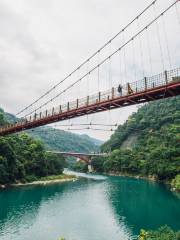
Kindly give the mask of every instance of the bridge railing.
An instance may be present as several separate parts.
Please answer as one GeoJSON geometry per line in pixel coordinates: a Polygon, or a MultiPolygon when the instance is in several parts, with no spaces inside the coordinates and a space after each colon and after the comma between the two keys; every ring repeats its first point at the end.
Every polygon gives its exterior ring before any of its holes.
{"type": "MultiPolygon", "coordinates": [[[[90,105],[98,103],[116,98],[122,97],[130,95],[134,93],[137,93],[149,90],[158,87],[166,85],[171,82],[176,81],[180,81],[180,67],[169,71],[165,71],[157,75],[155,75],[150,77],[146,77],[138,81],[130,83],[128,83],[122,86],[122,91],[120,94],[118,91],[118,87],[113,88],[110,90],[102,92],[97,93],[93,95],[70,102],[51,109],[46,110],[42,112],[21,120],[20,122],[16,123],[16,126],[19,126],[25,123],[28,123],[55,115],[73,110],[90,105]]],[[[3,127],[4,128],[0,128],[0,132],[5,128],[3,127]]],[[[8,127],[12,125],[9,125],[5,127],[8,127]]]]}
{"type": "Polygon", "coordinates": [[[121,95],[118,91],[118,87],[113,88],[110,90],[104,92],[100,92],[96,94],[70,102],[49,110],[47,110],[34,116],[35,117],[31,117],[31,121],[53,115],[65,112],[72,110],[101,102],[122,96],[123,97],[129,95],[133,93],[136,93],[148,90],[168,84],[176,78],[177,78],[178,81],[178,76],[180,76],[180,68],[178,68],[168,71],[164,71],[164,72],[157,75],[155,75],[151,77],[145,77],[145,78],[135,82],[129,83],[126,84],[122,86],[122,91],[121,95]]]}

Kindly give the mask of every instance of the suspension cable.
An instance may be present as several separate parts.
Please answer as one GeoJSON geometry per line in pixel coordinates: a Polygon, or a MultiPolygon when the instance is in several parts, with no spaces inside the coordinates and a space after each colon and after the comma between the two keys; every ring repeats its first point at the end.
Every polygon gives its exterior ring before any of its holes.
{"type": "MultiPolygon", "coordinates": [[[[76,131],[87,130],[102,131],[109,132],[109,131],[111,132],[117,130],[115,129],[111,129],[113,128],[108,129],[98,128],[89,127],[86,127],[82,128],[70,128],[62,129],[58,129],[52,128],[48,130],[53,131],[59,130],[66,131],[76,131]]],[[[45,131],[47,130],[43,129],[41,130],[35,130],[37,131],[33,130],[23,130],[25,131],[29,131],[37,133],[40,132],[45,131]]]]}
{"type": "Polygon", "coordinates": [[[176,4],[176,13],[179,26],[180,28],[180,18],[177,6],[176,4]]]}
{"type": "MultiPolygon", "coordinates": [[[[118,127],[122,125],[119,124],[118,126],[118,123],[114,124],[105,124],[97,123],[93,123],[89,122],[91,123],[87,123],[73,124],[74,123],[70,124],[54,124],[53,127],[52,125],[50,129],[52,130],[56,129],[58,130],[59,128],[57,127],[67,127],[86,126],[90,127],[94,126],[107,127],[118,127]]],[[[136,131],[139,131],[142,132],[147,129],[140,129],[133,127],[128,126],[129,129],[136,131]]],[[[37,129],[44,131],[42,130],[46,130],[45,128],[41,127],[40,127],[37,129]]],[[[38,131],[33,129],[32,129],[30,130],[25,130],[28,131],[38,131]]],[[[123,129],[120,130],[122,131],[126,131],[127,129],[125,128],[123,129]]],[[[79,128],[75,128],[73,129],[79,130],[79,128]]],[[[64,129],[59,129],[62,130],[66,130],[64,129]]]]}
{"type": "MultiPolygon", "coordinates": [[[[126,54],[125,47],[123,51],[124,55],[123,53],[124,63],[124,85],[127,81],[127,74],[126,61],[127,63],[126,58],[126,54]]],[[[125,35],[123,31],[123,44],[125,44],[125,35]]]]}
{"type": "MultiPolygon", "coordinates": [[[[113,128],[108,129],[104,129],[98,128],[86,127],[88,128],[74,128],[76,129],[72,128],[62,129],[49,128],[48,131],[55,132],[56,130],[67,131],[78,131],[89,130],[94,131],[109,132],[114,132],[118,130],[116,129],[111,129],[113,128]]],[[[26,131],[30,132],[34,132],[36,134],[44,132],[42,131],[46,132],[48,130],[44,129],[39,129],[37,130],[31,129],[29,130],[23,130],[23,132],[27,132],[26,131]]],[[[142,132],[144,132],[144,130],[132,128],[128,127],[131,129],[135,131],[142,132]]],[[[121,129],[121,132],[125,132],[127,130],[125,129],[121,129]]],[[[151,130],[151,133],[150,131],[149,129],[149,132],[152,134],[152,133],[154,134],[155,132],[151,130]]],[[[163,136],[165,135],[161,133],[157,133],[159,134],[158,135],[163,136]]]]}
{"type": "Polygon", "coordinates": [[[22,113],[26,110],[28,109],[38,102],[50,93],[55,89],[62,83],[72,76],[75,73],[79,70],[87,63],[93,58],[101,51],[107,46],[114,40],[123,32],[137,20],[137,18],[141,17],[144,13],[152,7],[158,0],[155,0],[150,4],[136,17],[131,21],[122,29],[110,39],[101,47],[88,58],[83,62],[69,74],[59,82],[56,84],[46,92],[30,104],[15,114],[18,115],[22,113]]]}
{"type": "MultiPolygon", "coordinates": [[[[163,55],[162,45],[161,44],[160,33],[158,21],[157,19],[156,24],[157,38],[158,40],[160,52],[161,63],[163,68],[163,71],[165,71],[165,67],[163,55]]],[[[156,11],[155,7],[153,7],[154,11],[154,15],[156,18],[156,11]]],[[[163,13],[161,15],[163,18],[163,13]]]]}
{"type": "MultiPolygon", "coordinates": [[[[140,54],[140,59],[142,71],[143,79],[145,76],[145,71],[143,57],[143,49],[141,35],[139,35],[139,40],[140,54]]],[[[139,17],[137,20],[138,30],[140,29],[139,21],[139,17]]]]}
{"type": "Polygon", "coordinates": [[[121,51],[119,51],[119,75],[120,79],[119,77],[117,85],[118,85],[119,82],[121,86],[122,84],[123,86],[122,72],[122,62],[121,55],[121,51]]]}
{"type": "Polygon", "coordinates": [[[169,63],[170,69],[172,68],[171,57],[169,47],[167,34],[166,29],[164,18],[164,14],[162,17],[163,33],[164,31],[164,33],[166,44],[167,51],[169,63]]]}
{"type": "Polygon", "coordinates": [[[151,76],[153,73],[152,59],[151,50],[150,44],[149,33],[146,28],[147,45],[148,49],[149,60],[150,72],[151,76]]]}
{"type": "Polygon", "coordinates": [[[116,127],[119,125],[117,124],[105,124],[97,123],[93,123],[89,122],[91,123],[78,123],[80,124],[73,123],[69,124],[71,125],[67,124],[56,124],[51,127],[67,127],[70,126],[68,127],[73,126],[105,126],[106,127],[107,126],[112,127],[116,127]]]}
{"type": "Polygon", "coordinates": [[[136,76],[135,63],[135,57],[134,44],[134,40],[132,40],[132,46],[131,44],[132,53],[131,51],[132,57],[132,70],[133,68],[132,72],[134,73],[134,81],[136,81],[136,76]]]}
{"type": "MultiPolygon", "coordinates": [[[[91,76],[87,75],[87,96],[89,96],[89,91],[90,93],[89,88],[89,77],[91,76]]],[[[87,73],[89,70],[89,61],[87,64],[87,73]]],[[[89,115],[88,113],[87,116],[87,120],[88,122],[89,115]]],[[[78,94],[78,96],[79,96],[79,95],[78,94]]]]}
{"type": "Polygon", "coordinates": [[[85,74],[80,78],[66,88],[61,92],[59,93],[54,97],[43,104],[42,105],[31,112],[27,114],[22,118],[24,118],[32,114],[36,111],[47,105],[47,104],[51,102],[61,95],[61,94],[66,92],[68,90],[74,86],[79,82],[84,79],[87,75],[93,72],[100,66],[104,64],[108,59],[112,57],[120,51],[129,44],[132,40],[136,38],[148,28],[157,21],[160,17],[171,9],[179,0],[177,0],[172,4],[156,17],[148,24],[132,37],[120,47],[113,52],[112,54],[105,58],[97,65],[92,68],[91,69],[88,73],[85,74]]]}

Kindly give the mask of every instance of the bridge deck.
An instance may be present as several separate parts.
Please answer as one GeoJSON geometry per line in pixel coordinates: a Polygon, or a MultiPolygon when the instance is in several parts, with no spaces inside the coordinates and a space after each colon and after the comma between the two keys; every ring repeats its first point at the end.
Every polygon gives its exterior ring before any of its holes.
{"type": "Polygon", "coordinates": [[[89,157],[94,156],[105,156],[108,154],[106,153],[82,153],[72,152],[68,152],[54,151],[48,151],[46,152],[52,153],[65,155],[70,156],[91,156],[89,157]]]}
{"type": "Polygon", "coordinates": [[[180,95],[180,68],[176,68],[178,69],[171,70],[152,77],[145,78],[142,80],[125,85],[123,88],[122,96],[118,93],[117,88],[113,88],[109,91],[100,93],[81,99],[77,99],[76,101],[68,103],[57,108],[53,108],[40,113],[23,120],[17,124],[13,124],[0,128],[0,136],[2,136],[41,126],[52,123],[69,119],[85,115],[108,110],[127,106],[156,100],[175,96],[180,95]],[[129,86],[132,91],[131,94],[128,90],[129,86]]]}

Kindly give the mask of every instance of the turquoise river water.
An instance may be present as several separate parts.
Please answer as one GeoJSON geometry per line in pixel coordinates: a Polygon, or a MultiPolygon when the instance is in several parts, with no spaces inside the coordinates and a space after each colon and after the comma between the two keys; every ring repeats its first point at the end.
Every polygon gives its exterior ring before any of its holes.
{"type": "Polygon", "coordinates": [[[42,186],[27,186],[8,189],[0,191],[0,240],[58,240],[62,235],[68,240],[133,240],[141,228],[150,229],[155,229],[162,225],[166,224],[170,226],[174,229],[180,229],[180,199],[178,195],[169,191],[165,185],[144,180],[121,177],[110,177],[97,175],[79,174],[85,177],[73,182],[59,183],[42,186]]]}

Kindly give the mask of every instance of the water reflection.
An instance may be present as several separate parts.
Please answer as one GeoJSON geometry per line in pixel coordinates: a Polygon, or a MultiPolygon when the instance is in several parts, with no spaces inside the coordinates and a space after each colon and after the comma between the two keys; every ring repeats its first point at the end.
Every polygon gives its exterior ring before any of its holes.
{"type": "Polygon", "coordinates": [[[136,234],[140,228],[156,228],[160,225],[167,224],[179,230],[180,226],[178,219],[180,219],[180,202],[177,197],[170,192],[162,185],[152,183],[145,181],[126,178],[114,177],[108,177],[96,175],[83,175],[83,178],[75,182],[71,182],[42,186],[35,186],[10,189],[0,192],[0,240],[37,240],[42,240],[57,239],[61,236],[65,236],[67,240],[105,240],[109,239],[114,240],[126,240],[131,239],[132,234],[136,234]]]}
{"type": "Polygon", "coordinates": [[[57,193],[62,194],[66,187],[68,187],[64,184],[61,184],[61,185],[60,189],[58,185],[53,185],[51,188],[39,186],[32,186],[7,189],[1,192],[0,193],[0,230],[3,234],[4,230],[6,234],[6,231],[3,229],[9,229],[12,233],[17,231],[17,228],[22,226],[26,228],[27,227],[31,227],[29,226],[33,225],[34,220],[38,214],[38,210],[41,204],[41,202],[45,201],[50,198],[53,198],[57,193]]]}
{"type": "Polygon", "coordinates": [[[131,227],[132,230],[136,235],[142,228],[147,229],[156,229],[161,226],[166,224],[177,230],[180,229],[180,202],[178,199],[178,197],[168,190],[163,184],[159,184],[139,179],[124,178],[116,177],[110,177],[108,180],[109,185],[108,194],[110,202],[111,202],[115,212],[119,217],[120,223],[123,216],[126,224],[131,227]]]}
{"type": "Polygon", "coordinates": [[[9,239],[18,240],[25,239],[29,240],[36,239],[44,240],[52,239],[56,239],[60,236],[64,236],[68,239],[88,240],[111,239],[117,240],[122,239],[124,240],[129,239],[130,234],[127,228],[123,223],[119,224],[113,213],[111,205],[107,197],[106,188],[107,190],[106,182],[91,180],[93,179],[81,179],[80,181],[69,183],[46,186],[30,187],[9,190],[1,193],[0,196],[0,201],[4,208],[0,214],[1,224],[0,236],[1,240],[5,240],[9,239]]]}

